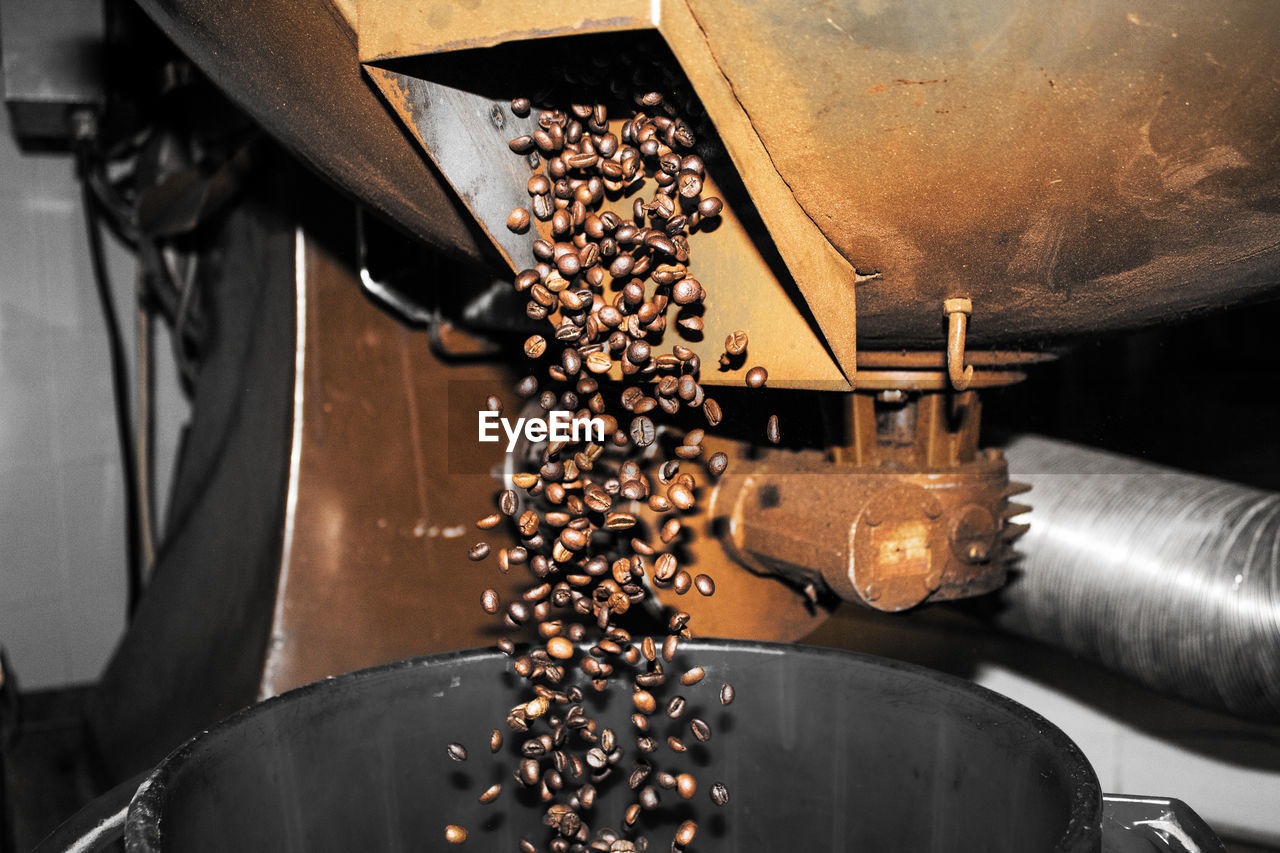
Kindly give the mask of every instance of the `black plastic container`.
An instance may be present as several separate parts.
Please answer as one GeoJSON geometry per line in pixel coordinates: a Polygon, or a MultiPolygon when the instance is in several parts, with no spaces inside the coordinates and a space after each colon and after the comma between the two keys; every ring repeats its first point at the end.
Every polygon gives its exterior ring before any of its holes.
{"type": "MultiPolygon", "coordinates": [[[[1102,799],[1096,776],[1076,746],[1057,728],[1024,707],[970,683],[905,664],[855,654],[789,645],[711,641],[685,644],[671,672],[696,663],[708,669],[708,678],[694,687],[667,686],[659,700],[679,692],[690,702],[681,720],[668,723],[693,745],[687,722],[701,716],[715,729],[711,741],[679,757],[663,746],[655,757],[696,773],[700,791],[688,803],[663,790],[663,809],[645,817],[652,851],[666,851],[677,822],[691,816],[701,825],[691,851],[884,851],[1012,853],[1100,850],[1102,799]],[[713,781],[724,781],[732,796],[727,806],[716,808],[707,795],[713,781]],[[720,684],[732,682],[738,698],[726,708],[717,701],[720,684]]],[[[125,835],[128,850],[149,853],[481,850],[516,851],[520,836],[545,839],[539,809],[512,780],[515,737],[495,756],[487,748],[492,728],[504,729],[507,709],[528,697],[497,652],[471,651],[399,663],[320,682],[241,712],[173,753],[143,785],[128,810],[125,835]],[[462,849],[444,841],[446,824],[462,824],[471,835],[462,849]],[[506,786],[497,804],[481,806],[477,794],[499,780],[506,786]],[[471,753],[466,762],[450,761],[445,746],[457,740],[471,753]]],[[[636,750],[631,749],[595,822],[616,825],[630,793],[624,784],[636,750]]],[[[629,733],[630,696],[620,688],[602,697],[603,715],[621,733],[629,733]]]]}

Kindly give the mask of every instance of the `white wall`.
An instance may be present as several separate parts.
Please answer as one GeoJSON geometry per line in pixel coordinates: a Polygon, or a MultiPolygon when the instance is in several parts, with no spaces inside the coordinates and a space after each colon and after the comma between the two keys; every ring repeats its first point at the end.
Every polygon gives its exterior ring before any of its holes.
{"type": "MultiPolygon", "coordinates": [[[[94,288],[73,161],[69,155],[25,155],[12,139],[7,112],[0,107],[0,644],[7,648],[13,670],[25,690],[96,679],[124,628],[126,582],[122,468],[115,431],[105,328],[94,288]]],[[[157,336],[157,488],[164,493],[169,482],[178,428],[186,413],[162,336],[157,336]]],[[[130,358],[133,350],[135,266],[132,257],[108,237],[109,263],[130,358]]]]}

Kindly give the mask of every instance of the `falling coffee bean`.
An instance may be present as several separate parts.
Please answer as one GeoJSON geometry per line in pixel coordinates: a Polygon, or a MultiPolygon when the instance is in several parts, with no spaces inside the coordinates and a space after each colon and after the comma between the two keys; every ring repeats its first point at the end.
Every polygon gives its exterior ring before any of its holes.
{"type": "Polygon", "coordinates": [[[524,233],[529,229],[530,223],[530,215],[528,211],[523,208],[515,208],[510,214],[507,221],[507,226],[510,231],[517,233],[524,233]]]}
{"type": "Polygon", "coordinates": [[[769,417],[766,429],[766,436],[769,442],[774,444],[778,444],[780,440],[779,422],[778,417],[775,413],[769,417]]]}
{"type": "Polygon", "coordinates": [[[467,760],[467,750],[460,743],[450,743],[447,748],[447,754],[452,760],[461,762],[467,760]]]}
{"type": "Polygon", "coordinates": [[[768,376],[766,369],[760,366],[755,366],[748,371],[745,377],[745,381],[747,386],[754,389],[764,386],[767,380],[768,376]]]}

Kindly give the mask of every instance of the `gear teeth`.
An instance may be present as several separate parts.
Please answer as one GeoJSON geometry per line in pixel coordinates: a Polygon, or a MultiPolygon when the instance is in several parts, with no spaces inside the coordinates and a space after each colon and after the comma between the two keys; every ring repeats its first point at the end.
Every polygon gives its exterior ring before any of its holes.
{"type": "Polygon", "coordinates": [[[1033,507],[1027,504],[1011,502],[1006,504],[1002,512],[1002,518],[1009,519],[1030,511],[1033,507]]]}
{"type": "Polygon", "coordinates": [[[1030,524],[1024,523],[1010,522],[1006,521],[1001,530],[1001,538],[1008,542],[1015,540],[1025,534],[1030,528],[1030,524]]]}
{"type": "Polygon", "coordinates": [[[1015,482],[1011,481],[1002,493],[1001,497],[1006,498],[1010,498],[1020,494],[1024,494],[1032,490],[1032,485],[1027,483],[1015,482]]]}

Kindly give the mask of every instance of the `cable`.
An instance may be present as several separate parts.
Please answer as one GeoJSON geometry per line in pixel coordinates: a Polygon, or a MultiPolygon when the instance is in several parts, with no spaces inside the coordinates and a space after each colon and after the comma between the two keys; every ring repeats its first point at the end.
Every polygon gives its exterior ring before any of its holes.
{"type": "Polygon", "coordinates": [[[80,184],[94,281],[106,327],[117,433],[121,451],[125,498],[127,561],[127,612],[131,619],[136,609],[142,590],[139,525],[139,492],[136,461],[128,393],[129,384],[124,342],[114,305],[105,258],[97,206],[90,178],[93,171],[93,144],[96,137],[96,117],[89,111],[81,111],[73,116],[77,173],[80,184]]]}

